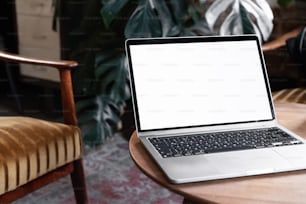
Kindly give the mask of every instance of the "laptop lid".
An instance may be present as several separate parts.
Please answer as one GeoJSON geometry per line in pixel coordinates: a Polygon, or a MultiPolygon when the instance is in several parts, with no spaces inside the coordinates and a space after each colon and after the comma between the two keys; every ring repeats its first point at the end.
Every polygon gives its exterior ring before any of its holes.
{"type": "Polygon", "coordinates": [[[126,48],[129,64],[136,125],[138,132],[143,132],[159,130],[166,130],[234,124],[269,121],[275,119],[268,80],[260,44],[258,38],[252,35],[242,36],[187,37],[177,38],[127,39],[126,48]]]}

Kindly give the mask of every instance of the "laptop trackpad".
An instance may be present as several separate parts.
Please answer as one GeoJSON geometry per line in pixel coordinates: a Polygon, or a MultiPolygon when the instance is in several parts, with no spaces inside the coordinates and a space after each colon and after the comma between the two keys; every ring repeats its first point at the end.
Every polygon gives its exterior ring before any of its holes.
{"type": "Polygon", "coordinates": [[[206,155],[210,162],[214,162],[214,166],[216,166],[218,170],[226,174],[230,172],[232,173],[239,172],[244,172],[248,175],[266,173],[274,172],[274,170],[279,169],[287,168],[291,166],[289,162],[271,149],[258,149],[254,150],[242,151],[229,152],[216,154],[206,155]]]}
{"type": "Polygon", "coordinates": [[[166,168],[165,171],[171,181],[175,183],[189,182],[215,179],[236,177],[269,173],[291,168],[293,166],[289,162],[278,153],[272,150],[273,149],[260,149],[243,151],[239,151],[220,153],[216,153],[194,156],[196,157],[181,157],[170,160],[165,159],[163,164],[166,168]]]}
{"type": "Polygon", "coordinates": [[[296,145],[294,146],[286,146],[279,148],[275,149],[275,151],[283,157],[287,159],[294,167],[305,167],[306,161],[306,145],[296,145]]]}

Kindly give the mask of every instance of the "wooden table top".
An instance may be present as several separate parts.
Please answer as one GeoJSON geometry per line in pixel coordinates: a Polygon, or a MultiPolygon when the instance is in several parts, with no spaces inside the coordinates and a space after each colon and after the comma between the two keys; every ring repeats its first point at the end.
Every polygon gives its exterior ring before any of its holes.
{"type": "MultiPolygon", "coordinates": [[[[189,200],[198,202],[229,203],[241,204],[250,203],[306,203],[306,170],[290,172],[239,178],[183,184],[170,184],[163,173],[144,148],[137,137],[136,131],[134,132],[130,140],[129,146],[131,157],[139,168],[148,176],[156,182],[169,189],[183,196],[189,200]]],[[[306,105],[282,103],[283,104],[275,104],[276,114],[279,123],[290,130],[305,138],[306,138],[306,105]]]]}

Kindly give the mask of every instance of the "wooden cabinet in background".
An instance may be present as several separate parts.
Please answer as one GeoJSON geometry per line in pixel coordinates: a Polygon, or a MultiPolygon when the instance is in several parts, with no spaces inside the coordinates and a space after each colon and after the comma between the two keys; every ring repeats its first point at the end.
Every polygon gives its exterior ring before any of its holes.
{"type": "MultiPolygon", "coordinates": [[[[19,53],[22,55],[49,59],[56,60],[60,59],[60,39],[59,28],[57,32],[52,30],[53,9],[52,2],[54,0],[15,0],[16,4],[17,27],[18,31],[19,49],[19,53]]],[[[24,65],[24,64],[20,66],[20,72],[21,76],[29,77],[31,78],[50,81],[54,82],[58,82],[59,78],[57,70],[51,69],[47,67],[42,66],[24,65]]]]}

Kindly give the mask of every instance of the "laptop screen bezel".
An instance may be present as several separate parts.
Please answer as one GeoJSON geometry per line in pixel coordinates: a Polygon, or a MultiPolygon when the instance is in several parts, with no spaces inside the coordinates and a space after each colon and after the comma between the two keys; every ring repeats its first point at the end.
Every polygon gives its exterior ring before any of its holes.
{"type": "Polygon", "coordinates": [[[263,53],[261,47],[260,41],[256,35],[235,35],[231,36],[206,36],[184,37],[178,37],[156,38],[147,38],[127,39],[125,43],[126,50],[126,54],[128,59],[129,72],[130,76],[130,81],[132,97],[136,129],[139,132],[145,132],[167,130],[180,129],[213,126],[242,124],[256,122],[264,122],[271,121],[275,120],[275,114],[272,99],[270,85],[268,81],[268,76],[264,59],[263,53]],[[259,54],[261,65],[265,83],[267,93],[270,107],[271,114],[272,118],[270,119],[249,121],[235,122],[212,124],[178,127],[149,129],[143,130],[141,129],[140,118],[138,111],[137,97],[134,78],[133,71],[130,46],[135,45],[158,44],[181,43],[205,42],[240,41],[244,41],[247,40],[251,40],[256,41],[257,47],[259,54]]]}

